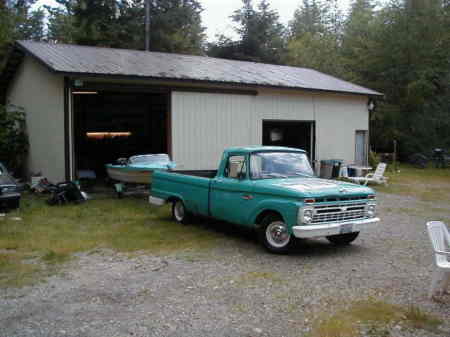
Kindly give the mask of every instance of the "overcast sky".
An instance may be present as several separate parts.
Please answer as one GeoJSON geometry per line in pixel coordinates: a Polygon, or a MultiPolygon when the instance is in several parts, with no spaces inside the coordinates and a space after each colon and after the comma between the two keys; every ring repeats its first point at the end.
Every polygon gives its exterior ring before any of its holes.
{"type": "MultiPolygon", "coordinates": [[[[233,36],[232,21],[228,18],[234,11],[242,6],[242,0],[199,0],[203,6],[204,10],[202,14],[202,20],[203,24],[207,29],[208,40],[215,40],[215,34],[224,34],[229,36],[233,36]]],[[[283,24],[287,24],[292,18],[295,10],[301,2],[301,0],[271,0],[270,3],[272,8],[278,11],[280,16],[280,20],[283,24]]],[[[343,10],[346,11],[352,0],[338,0],[343,10]]],[[[45,4],[52,5],[56,5],[55,0],[39,0],[37,5],[45,4]]],[[[253,1],[256,3],[259,1],[253,1]]]]}

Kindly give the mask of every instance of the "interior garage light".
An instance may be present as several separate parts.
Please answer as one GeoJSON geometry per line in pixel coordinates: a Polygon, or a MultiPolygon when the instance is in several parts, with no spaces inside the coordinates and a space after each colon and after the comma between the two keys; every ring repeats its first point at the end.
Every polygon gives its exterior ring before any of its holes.
{"type": "Polygon", "coordinates": [[[283,140],[283,134],[282,130],[281,130],[277,128],[270,130],[270,140],[273,141],[279,141],[283,140]]]}
{"type": "Polygon", "coordinates": [[[82,94],[87,95],[99,94],[98,93],[97,91],[75,91],[71,93],[75,95],[77,94],[80,95],[82,94]]]}
{"type": "Polygon", "coordinates": [[[87,132],[86,135],[88,138],[93,139],[102,139],[106,138],[123,137],[128,137],[132,135],[132,133],[127,131],[128,132],[87,132]]]}

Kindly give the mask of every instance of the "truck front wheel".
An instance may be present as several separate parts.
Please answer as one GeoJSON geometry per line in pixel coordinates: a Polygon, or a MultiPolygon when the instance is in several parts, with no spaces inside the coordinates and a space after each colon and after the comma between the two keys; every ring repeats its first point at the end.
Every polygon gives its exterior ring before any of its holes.
{"type": "Polygon", "coordinates": [[[294,237],[289,232],[288,227],[280,216],[276,214],[268,214],[262,221],[261,226],[258,233],[259,239],[261,243],[269,252],[279,254],[283,254],[288,252],[294,241],[294,237]]]}
{"type": "Polygon", "coordinates": [[[177,200],[172,203],[172,216],[174,220],[178,222],[183,224],[187,224],[189,219],[189,214],[186,209],[184,204],[182,200],[177,200]]]}
{"type": "Polygon", "coordinates": [[[358,236],[359,234],[359,232],[351,232],[353,233],[342,234],[327,236],[327,240],[336,245],[347,245],[354,241],[358,236]]]}

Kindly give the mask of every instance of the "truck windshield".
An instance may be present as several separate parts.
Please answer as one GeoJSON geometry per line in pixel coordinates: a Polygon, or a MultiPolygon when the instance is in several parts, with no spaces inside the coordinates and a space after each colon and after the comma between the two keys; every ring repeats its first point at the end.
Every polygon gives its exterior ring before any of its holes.
{"type": "Polygon", "coordinates": [[[313,177],[313,171],[310,165],[306,154],[297,152],[261,152],[259,153],[255,153],[250,156],[250,175],[252,179],[284,178],[297,177],[313,177]]]}

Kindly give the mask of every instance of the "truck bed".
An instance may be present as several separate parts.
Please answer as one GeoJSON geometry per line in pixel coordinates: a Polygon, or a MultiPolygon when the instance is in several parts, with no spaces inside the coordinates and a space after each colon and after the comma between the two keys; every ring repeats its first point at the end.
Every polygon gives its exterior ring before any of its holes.
{"type": "Polygon", "coordinates": [[[173,173],[185,175],[194,176],[208,178],[212,178],[216,177],[217,171],[218,170],[177,170],[175,171],[171,171],[171,173],[173,173]]]}
{"type": "Polygon", "coordinates": [[[155,171],[153,174],[153,178],[151,190],[151,196],[165,200],[172,198],[177,198],[183,200],[188,210],[193,213],[207,216],[209,213],[209,207],[210,189],[211,181],[216,177],[217,171],[215,170],[182,170],[178,171],[155,171]]]}

